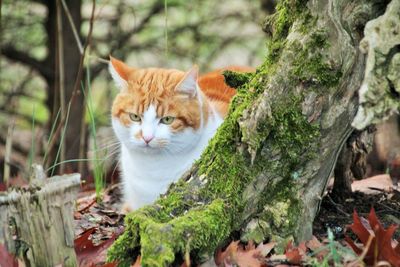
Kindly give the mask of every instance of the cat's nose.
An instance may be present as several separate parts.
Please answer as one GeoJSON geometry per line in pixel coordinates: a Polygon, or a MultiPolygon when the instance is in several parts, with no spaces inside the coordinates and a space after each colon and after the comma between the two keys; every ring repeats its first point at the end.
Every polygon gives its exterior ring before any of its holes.
{"type": "Polygon", "coordinates": [[[152,142],[150,141],[154,139],[154,136],[150,135],[151,136],[144,136],[142,137],[146,144],[148,144],[150,142],[152,142]]]}

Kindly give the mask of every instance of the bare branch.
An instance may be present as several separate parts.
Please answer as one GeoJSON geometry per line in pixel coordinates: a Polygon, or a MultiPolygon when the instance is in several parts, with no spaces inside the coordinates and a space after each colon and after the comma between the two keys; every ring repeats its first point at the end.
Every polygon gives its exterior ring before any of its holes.
{"type": "Polygon", "coordinates": [[[139,24],[134,28],[130,31],[123,33],[113,45],[111,46],[110,51],[113,51],[123,46],[132,36],[133,35],[143,30],[150,21],[153,16],[163,10],[163,4],[158,2],[156,2],[153,6],[151,10],[149,12],[139,24]]]}
{"type": "Polygon", "coordinates": [[[83,46],[80,39],[79,35],[73,20],[72,17],[72,16],[64,0],[61,0],[62,5],[67,17],[74,35],[77,45],[81,54],[83,54],[83,46]]]}
{"type": "Polygon", "coordinates": [[[48,79],[52,74],[52,70],[45,65],[44,61],[37,60],[26,53],[15,49],[11,46],[7,45],[1,49],[1,54],[13,61],[21,63],[30,67],[34,69],[40,73],[45,79],[48,79]]]}
{"type": "Polygon", "coordinates": [[[13,103],[13,98],[16,96],[29,96],[24,92],[26,84],[29,82],[32,76],[32,68],[27,75],[15,86],[12,88],[11,92],[9,92],[3,93],[5,97],[5,99],[0,107],[0,109],[7,109],[5,108],[11,104],[9,103],[13,103]]]}

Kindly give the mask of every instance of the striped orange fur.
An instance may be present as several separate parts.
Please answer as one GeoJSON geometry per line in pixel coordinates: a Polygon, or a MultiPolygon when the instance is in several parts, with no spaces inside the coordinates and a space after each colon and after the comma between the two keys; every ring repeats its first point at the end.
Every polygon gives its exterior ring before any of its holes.
{"type": "MultiPolygon", "coordinates": [[[[187,127],[198,129],[200,125],[200,113],[198,99],[188,99],[181,96],[183,95],[175,90],[185,76],[185,72],[173,69],[160,69],[156,68],[138,69],[129,67],[117,59],[111,58],[111,62],[118,73],[122,78],[128,82],[127,90],[122,90],[115,100],[112,109],[112,115],[119,118],[124,125],[128,125],[130,121],[127,113],[132,112],[141,116],[151,103],[157,107],[157,116],[162,117],[169,115],[177,118],[171,126],[173,130],[177,132],[187,127]]],[[[225,83],[222,73],[224,70],[228,70],[244,72],[249,72],[255,70],[249,67],[244,67],[232,66],[213,71],[199,77],[198,80],[198,85],[210,104],[216,109],[222,118],[226,117],[230,101],[237,91],[225,83]]],[[[203,115],[205,120],[207,120],[208,110],[206,104],[203,108],[203,115]]]]}

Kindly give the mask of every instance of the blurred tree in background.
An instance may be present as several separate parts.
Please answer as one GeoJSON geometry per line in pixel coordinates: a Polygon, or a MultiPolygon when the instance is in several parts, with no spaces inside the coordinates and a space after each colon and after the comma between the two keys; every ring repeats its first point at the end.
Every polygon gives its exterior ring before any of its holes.
{"type": "Polygon", "coordinates": [[[101,0],[97,1],[81,0],[70,1],[62,0],[21,0],[17,1],[5,0],[1,2],[0,121],[0,157],[4,158],[4,148],[7,138],[7,129],[12,129],[12,160],[26,168],[33,162],[44,163],[46,170],[58,163],[56,172],[68,172],[79,171],[84,173],[87,168],[86,161],[78,160],[87,158],[88,138],[95,128],[89,127],[90,116],[97,128],[109,125],[109,110],[113,97],[111,80],[106,72],[108,55],[112,55],[138,67],[154,66],[187,69],[193,64],[198,64],[203,72],[214,68],[235,64],[256,66],[261,59],[265,41],[259,26],[260,18],[264,17],[263,10],[271,10],[270,1],[250,0],[236,0],[223,3],[211,0],[197,1],[171,0],[101,0]],[[92,116],[88,115],[88,95],[93,103],[92,116]]]}

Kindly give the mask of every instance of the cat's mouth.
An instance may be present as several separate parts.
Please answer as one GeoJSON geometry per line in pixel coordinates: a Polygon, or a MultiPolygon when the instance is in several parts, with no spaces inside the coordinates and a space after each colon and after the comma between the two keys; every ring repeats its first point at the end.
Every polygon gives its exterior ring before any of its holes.
{"type": "Polygon", "coordinates": [[[139,147],[145,151],[152,151],[161,150],[165,147],[163,146],[158,144],[148,143],[142,143],[139,147]]]}

